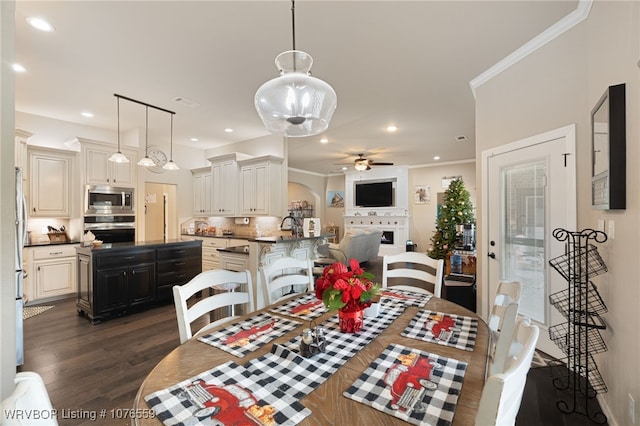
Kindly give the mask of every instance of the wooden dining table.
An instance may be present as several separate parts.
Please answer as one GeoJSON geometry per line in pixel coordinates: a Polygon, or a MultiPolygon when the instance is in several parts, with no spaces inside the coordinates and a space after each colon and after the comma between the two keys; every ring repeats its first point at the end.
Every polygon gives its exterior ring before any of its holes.
{"type": "MultiPolygon", "coordinates": [[[[300,425],[407,425],[405,421],[343,396],[343,392],[350,387],[390,344],[399,344],[437,355],[455,359],[467,363],[467,367],[452,421],[452,425],[468,425],[474,423],[486,377],[489,355],[490,334],[486,323],[472,311],[444,299],[432,297],[424,307],[408,306],[401,315],[376,338],[349,360],[316,389],[299,401],[313,413],[302,421],[300,425]],[[474,318],[478,319],[477,337],[472,351],[457,348],[401,336],[402,332],[421,309],[474,318]]],[[[144,396],[170,387],[229,361],[240,364],[269,353],[273,344],[286,342],[302,334],[303,329],[310,326],[306,323],[241,358],[197,340],[197,336],[179,346],[158,363],[145,379],[138,390],[133,406],[133,414],[150,410],[144,396]]],[[[162,421],[152,416],[145,415],[131,420],[133,425],[161,425],[162,421]]],[[[269,306],[241,317],[238,321],[270,310],[269,306]]],[[[330,311],[315,320],[317,324],[338,313],[330,311]]],[[[365,318],[364,328],[368,321],[376,320],[365,318]]]]}

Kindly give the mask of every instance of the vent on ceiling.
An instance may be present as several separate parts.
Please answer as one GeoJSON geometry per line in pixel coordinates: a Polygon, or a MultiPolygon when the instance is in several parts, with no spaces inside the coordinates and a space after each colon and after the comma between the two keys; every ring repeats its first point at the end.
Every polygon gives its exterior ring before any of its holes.
{"type": "Polygon", "coordinates": [[[463,135],[459,135],[461,136],[457,136],[456,139],[459,142],[463,142],[467,141],[467,137],[463,135]]]}
{"type": "Polygon", "coordinates": [[[200,106],[200,104],[192,100],[182,97],[176,97],[172,100],[175,102],[191,108],[195,108],[200,106]]]}

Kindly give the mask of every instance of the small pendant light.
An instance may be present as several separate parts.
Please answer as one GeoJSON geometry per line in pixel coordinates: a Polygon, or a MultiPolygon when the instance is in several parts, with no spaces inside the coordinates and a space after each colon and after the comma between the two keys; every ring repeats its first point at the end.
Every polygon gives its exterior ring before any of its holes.
{"type": "Polygon", "coordinates": [[[120,99],[121,98],[117,97],[117,140],[118,148],[117,152],[110,156],[109,161],[120,163],[128,163],[129,159],[125,155],[121,153],[120,148],[120,107],[119,109],[120,103],[120,99]]]}
{"type": "Polygon", "coordinates": [[[149,130],[148,123],[148,106],[146,106],[146,118],[145,141],[145,155],[137,164],[140,166],[148,167],[152,167],[156,165],[155,164],[152,159],[151,160],[148,156],[148,134],[149,130]]]}
{"type": "Polygon", "coordinates": [[[170,144],[170,160],[163,167],[163,169],[174,171],[179,170],[179,168],[177,164],[173,161],[172,156],[172,150],[173,142],[172,144],[173,124],[173,114],[171,114],[171,123],[170,144]]]}

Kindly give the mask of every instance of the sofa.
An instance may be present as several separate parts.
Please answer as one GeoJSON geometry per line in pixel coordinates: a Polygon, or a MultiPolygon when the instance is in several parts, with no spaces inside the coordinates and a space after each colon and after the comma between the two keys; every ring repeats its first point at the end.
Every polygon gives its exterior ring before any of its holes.
{"type": "Polygon", "coordinates": [[[357,259],[361,264],[366,263],[377,258],[382,236],[382,230],[366,229],[361,230],[359,229],[346,232],[341,240],[338,244],[330,243],[321,250],[321,254],[324,254],[346,264],[351,259],[357,259]]]}

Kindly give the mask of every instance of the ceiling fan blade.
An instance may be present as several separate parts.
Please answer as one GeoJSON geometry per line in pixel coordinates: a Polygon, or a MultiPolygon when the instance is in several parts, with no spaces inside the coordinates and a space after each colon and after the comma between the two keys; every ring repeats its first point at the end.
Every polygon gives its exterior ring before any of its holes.
{"type": "Polygon", "coordinates": [[[394,165],[394,163],[388,162],[371,162],[368,164],[378,166],[383,166],[394,165]]]}

